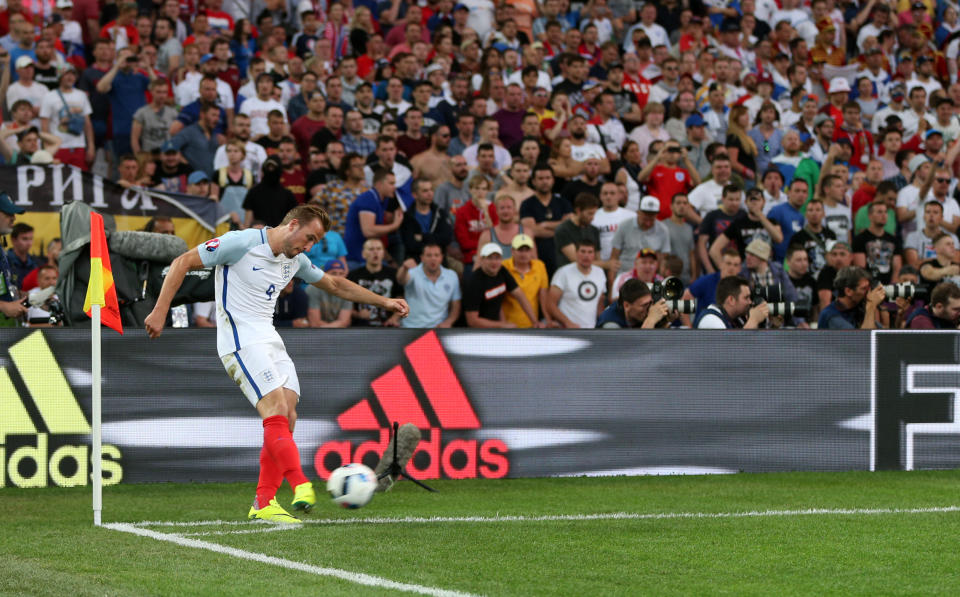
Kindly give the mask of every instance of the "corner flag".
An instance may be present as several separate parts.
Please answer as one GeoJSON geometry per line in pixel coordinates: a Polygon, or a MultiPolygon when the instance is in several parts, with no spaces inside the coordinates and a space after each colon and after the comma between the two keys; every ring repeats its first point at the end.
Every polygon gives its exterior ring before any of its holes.
{"type": "Polygon", "coordinates": [[[92,305],[100,305],[102,309],[103,324],[113,329],[122,335],[123,331],[117,296],[112,273],[102,216],[92,211],[90,217],[91,230],[90,243],[90,276],[83,311],[92,318],[92,305]]]}

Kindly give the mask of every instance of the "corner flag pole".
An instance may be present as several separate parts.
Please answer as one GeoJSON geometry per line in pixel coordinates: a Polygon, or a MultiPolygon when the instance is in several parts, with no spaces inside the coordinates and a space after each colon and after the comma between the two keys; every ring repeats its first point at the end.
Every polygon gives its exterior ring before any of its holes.
{"type": "Polygon", "coordinates": [[[95,526],[100,526],[102,522],[102,474],[101,470],[102,450],[101,421],[102,417],[101,402],[101,306],[93,303],[92,308],[91,344],[92,372],[92,457],[92,482],[93,492],[92,503],[95,526]]]}
{"type": "Polygon", "coordinates": [[[104,323],[122,335],[123,331],[117,296],[112,274],[103,220],[101,216],[95,212],[90,212],[90,274],[83,311],[92,319],[91,332],[92,418],[92,476],[94,524],[99,527],[102,522],[102,492],[101,381],[101,319],[103,314],[100,308],[105,308],[106,319],[104,323]]]}

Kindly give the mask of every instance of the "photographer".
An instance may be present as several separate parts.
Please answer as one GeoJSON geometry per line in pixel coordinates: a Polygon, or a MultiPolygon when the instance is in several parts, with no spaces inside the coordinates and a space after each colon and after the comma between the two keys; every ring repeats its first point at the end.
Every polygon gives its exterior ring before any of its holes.
{"type": "Polygon", "coordinates": [[[821,312],[818,322],[818,329],[876,329],[876,322],[879,305],[886,299],[884,288],[880,285],[873,286],[869,273],[861,267],[850,266],[839,270],[833,285],[838,296],[821,312]]]}
{"type": "Polygon", "coordinates": [[[960,318],[960,287],[951,282],[945,282],[936,286],[931,295],[930,304],[916,310],[907,318],[905,328],[910,329],[956,329],[960,318]]]}
{"type": "Polygon", "coordinates": [[[666,327],[678,317],[676,311],[671,313],[665,299],[654,302],[650,288],[647,284],[637,279],[626,280],[621,288],[619,298],[605,309],[599,316],[596,327],[608,329],[633,328],[650,329],[666,327]]]}
{"type": "MultiPolygon", "coordinates": [[[[18,287],[15,283],[13,273],[4,245],[0,245],[0,327],[15,327],[19,324],[17,318],[25,314],[27,309],[17,300],[19,295],[18,287]]],[[[5,191],[0,191],[0,242],[2,237],[11,233],[16,214],[23,214],[24,209],[16,206],[5,191]]]]}
{"type": "Polygon", "coordinates": [[[729,276],[720,280],[717,287],[715,303],[708,306],[697,318],[694,325],[695,329],[756,329],[768,318],[769,308],[766,302],[761,302],[757,305],[752,305],[750,284],[746,279],[738,276],[729,276]],[[744,315],[748,315],[745,323],[741,326],[739,321],[744,315]]]}

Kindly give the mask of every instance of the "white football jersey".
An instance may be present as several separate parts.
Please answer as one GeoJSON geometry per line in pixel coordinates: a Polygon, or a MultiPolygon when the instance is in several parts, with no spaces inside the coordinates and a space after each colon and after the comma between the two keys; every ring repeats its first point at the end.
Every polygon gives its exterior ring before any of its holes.
{"type": "Polygon", "coordinates": [[[219,357],[235,352],[248,345],[282,341],[273,324],[273,317],[280,292],[294,276],[312,284],[325,275],[302,253],[291,259],[282,254],[274,255],[267,241],[266,230],[249,229],[242,231],[233,231],[208,241],[197,248],[202,262],[207,267],[216,266],[215,282],[216,286],[217,345],[219,357]]]}

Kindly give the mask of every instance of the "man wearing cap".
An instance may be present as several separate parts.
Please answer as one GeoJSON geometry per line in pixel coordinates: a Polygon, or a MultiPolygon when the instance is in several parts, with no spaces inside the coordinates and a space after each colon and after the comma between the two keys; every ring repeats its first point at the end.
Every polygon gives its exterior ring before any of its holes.
{"type": "Polygon", "coordinates": [[[24,209],[16,206],[5,191],[0,191],[0,237],[4,244],[0,246],[0,327],[18,327],[18,318],[26,314],[27,308],[19,302],[19,289],[14,277],[12,268],[5,249],[5,236],[12,233],[16,215],[24,213],[24,209]]]}
{"type": "MultiPolygon", "coordinates": [[[[515,236],[511,244],[512,248],[511,257],[503,261],[503,266],[513,277],[531,305],[533,312],[539,313],[541,305],[546,305],[549,280],[545,264],[541,260],[534,257],[535,251],[535,242],[532,237],[526,234],[520,234],[515,236]]],[[[535,322],[530,320],[524,311],[521,304],[511,294],[505,298],[503,305],[503,312],[506,320],[513,323],[519,328],[533,328],[535,322]]],[[[547,327],[553,327],[557,325],[549,314],[544,311],[544,322],[547,327]]]]}
{"type": "Polygon", "coordinates": [[[833,144],[833,140],[839,119],[835,120],[823,113],[817,115],[814,121],[814,141],[808,151],[809,157],[820,166],[824,164],[831,145],[833,144]]]}
{"type": "Polygon", "coordinates": [[[181,160],[179,151],[170,141],[166,141],[161,147],[160,159],[156,161],[156,169],[150,183],[151,188],[170,192],[181,193],[186,192],[187,178],[193,169],[181,160]]]}
{"type": "Polygon", "coordinates": [[[798,298],[796,291],[788,275],[780,262],[771,261],[772,257],[772,248],[764,239],[756,238],[746,246],[744,262],[741,268],[740,275],[750,281],[752,288],[780,285],[782,296],[786,302],[797,302],[798,298]]]}
{"type": "Polygon", "coordinates": [[[846,63],[846,58],[844,49],[835,45],[836,29],[834,22],[829,16],[824,16],[817,20],[816,24],[818,31],[815,38],[815,42],[810,51],[811,57],[817,57],[823,60],[824,62],[833,66],[840,67],[846,63]]]}
{"type": "Polygon", "coordinates": [[[594,242],[588,239],[582,239],[577,243],[576,260],[557,269],[551,281],[546,309],[564,328],[592,328],[596,326],[597,318],[604,304],[605,291],[607,280],[603,270],[594,264],[597,248],[594,242]]]}
{"type": "Polygon", "coordinates": [[[58,89],[47,93],[40,105],[41,130],[48,133],[54,133],[61,138],[63,142],[55,157],[64,163],[72,165],[86,171],[95,158],[93,127],[90,117],[92,110],[86,93],[74,88],[77,78],[76,69],[68,63],[60,73],[60,83],[58,89]]]}
{"type": "Polygon", "coordinates": [[[848,100],[851,89],[849,83],[845,77],[835,77],[830,80],[828,89],[829,97],[829,103],[819,110],[821,113],[826,115],[839,124],[843,116],[843,106],[848,100]]]}
{"type": "Polygon", "coordinates": [[[514,297],[530,321],[537,322],[533,327],[543,327],[526,296],[513,277],[502,265],[502,250],[497,243],[488,243],[480,247],[473,272],[463,280],[463,308],[468,326],[476,328],[514,328],[518,326],[504,317],[502,308],[505,297],[508,293],[514,297]]]}
{"type": "MultiPolygon", "coordinates": [[[[34,81],[34,60],[28,55],[21,55],[14,64],[18,79],[7,87],[6,101],[7,109],[11,111],[14,104],[19,100],[26,100],[30,102],[32,113],[31,118],[36,119],[39,114],[39,105],[48,91],[46,86],[34,81]]],[[[35,123],[39,126],[39,120],[35,123]]]]}
{"type": "Polygon", "coordinates": [[[635,257],[632,269],[626,272],[619,273],[612,282],[611,287],[611,301],[617,300],[620,294],[620,290],[625,283],[630,280],[638,280],[646,284],[651,284],[655,281],[662,278],[658,275],[659,263],[659,257],[656,251],[644,248],[640,250],[635,257]]]}
{"type": "Polygon", "coordinates": [[[629,271],[632,266],[632,261],[626,260],[620,260],[621,255],[629,256],[638,254],[643,248],[649,248],[659,253],[671,253],[671,248],[669,231],[663,223],[656,219],[660,211],[660,201],[655,197],[647,195],[640,200],[640,208],[636,217],[622,222],[614,235],[610,259],[611,265],[619,264],[617,271],[621,273],[629,271]]]}
{"type": "Polygon", "coordinates": [[[705,119],[698,113],[694,113],[685,119],[686,141],[683,146],[686,151],[686,157],[694,168],[688,171],[691,175],[695,170],[701,181],[711,175],[711,164],[707,156],[707,149],[711,144],[711,140],[708,138],[705,119]]]}
{"type": "Polygon", "coordinates": [[[199,197],[208,198],[214,200],[218,199],[219,195],[219,189],[216,185],[212,185],[210,178],[204,171],[194,171],[188,176],[186,194],[199,197]]]}
{"type": "Polygon", "coordinates": [[[756,93],[752,94],[750,98],[742,103],[748,108],[751,122],[755,121],[760,110],[763,105],[768,102],[772,104],[777,112],[777,121],[781,121],[782,117],[782,111],[780,105],[773,98],[774,84],[772,75],[768,72],[764,72],[757,75],[756,93]]]}

